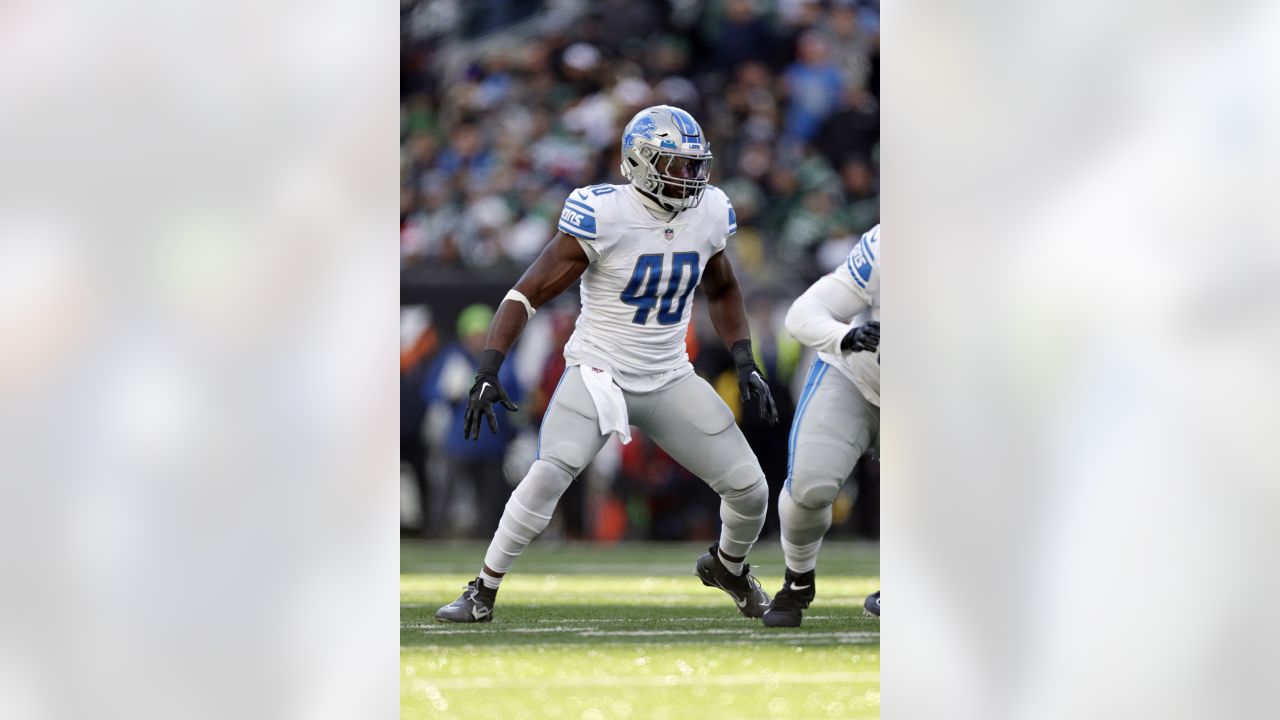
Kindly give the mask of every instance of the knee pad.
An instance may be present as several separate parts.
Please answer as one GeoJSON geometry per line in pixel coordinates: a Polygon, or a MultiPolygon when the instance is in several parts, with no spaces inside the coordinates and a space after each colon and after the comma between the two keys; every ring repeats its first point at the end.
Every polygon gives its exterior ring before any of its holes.
{"type": "Polygon", "coordinates": [[[747,515],[762,515],[767,511],[769,498],[769,490],[763,474],[758,467],[751,467],[752,471],[755,475],[754,480],[741,489],[727,492],[722,497],[725,501],[730,502],[738,512],[747,515]]]}
{"type": "Polygon", "coordinates": [[[518,498],[520,503],[533,512],[550,515],[559,499],[575,477],[556,463],[542,458],[534,462],[525,477],[512,494],[512,498],[518,498]]]}
{"type": "Polygon", "coordinates": [[[803,442],[795,453],[786,484],[786,490],[799,506],[812,509],[822,509],[831,505],[845,482],[857,458],[849,456],[844,447],[825,442],[818,438],[803,442]]]}
{"type": "Polygon", "coordinates": [[[819,509],[830,506],[834,501],[843,483],[845,478],[838,479],[828,476],[793,476],[787,486],[786,490],[796,504],[806,508],[819,509]]]}
{"type": "Polygon", "coordinates": [[[549,441],[544,439],[539,449],[539,454],[537,462],[546,462],[553,465],[569,474],[571,478],[582,472],[594,457],[594,450],[572,439],[565,439],[549,441]]]}

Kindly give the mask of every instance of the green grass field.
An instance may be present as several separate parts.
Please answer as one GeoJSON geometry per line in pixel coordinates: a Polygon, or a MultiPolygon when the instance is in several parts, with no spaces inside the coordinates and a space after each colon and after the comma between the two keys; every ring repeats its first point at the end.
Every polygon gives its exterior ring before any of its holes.
{"type": "MultiPolygon", "coordinates": [[[[634,720],[766,718],[874,718],[879,716],[879,619],[863,616],[862,598],[879,588],[878,546],[871,544],[827,543],[819,559],[818,596],[799,629],[769,629],[741,616],[725,593],[703,586],[693,574],[694,560],[707,549],[704,544],[624,544],[611,547],[534,542],[502,585],[491,623],[472,625],[437,624],[433,611],[456,598],[482,562],[485,544],[405,542],[401,549],[401,710],[403,718],[634,720]]],[[[759,545],[750,556],[757,576],[771,594],[780,588],[783,564],[776,539],[759,545]]]]}

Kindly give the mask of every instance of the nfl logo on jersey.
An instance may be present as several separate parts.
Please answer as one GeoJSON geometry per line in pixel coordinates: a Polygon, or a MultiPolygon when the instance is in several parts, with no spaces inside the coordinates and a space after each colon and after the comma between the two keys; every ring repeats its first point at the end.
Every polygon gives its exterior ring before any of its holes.
{"type": "Polygon", "coordinates": [[[671,228],[665,228],[664,231],[664,239],[667,241],[671,241],[674,236],[674,230],[671,228]]]}

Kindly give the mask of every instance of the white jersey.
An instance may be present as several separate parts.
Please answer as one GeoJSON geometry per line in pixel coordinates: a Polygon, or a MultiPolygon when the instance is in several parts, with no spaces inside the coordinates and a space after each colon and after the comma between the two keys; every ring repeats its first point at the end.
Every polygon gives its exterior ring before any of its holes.
{"type": "Polygon", "coordinates": [[[878,406],[880,402],[880,351],[847,353],[840,350],[840,342],[851,327],[880,319],[880,295],[879,224],[864,234],[841,266],[819,280],[794,302],[786,318],[787,329],[802,343],[817,350],[820,359],[834,366],[854,384],[868,401],[878,406]]]}
{"type": "Polygon", "coordinates": [[[692,308],[692,295],[708,260],[726,247],[727,238],[736,232],[736,217],[727,196],[715,186],[708,186],[698,206],[681,212],[671,221],[654,218],[635,189],[628,184],[591,186],[573,190],[566,202],[557,228],[579,239],[591,262],[581,279],[581,313],[564,352],[568,366],[583,365],[609,370],[620,387],[631,392],[651,392],[693,371],[684,344],[692,308]]]}

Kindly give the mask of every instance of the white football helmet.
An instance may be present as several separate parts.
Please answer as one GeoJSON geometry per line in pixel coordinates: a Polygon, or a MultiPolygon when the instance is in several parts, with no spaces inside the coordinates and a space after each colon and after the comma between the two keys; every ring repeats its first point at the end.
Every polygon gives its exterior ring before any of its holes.
{"type": "Polygon", "coordinates": [[[675,212],[697,206],[707,186],[712,157],[710,146],[698,124],[688,112],[676,107],[661,105],[647,108],[636,114],[624,129],[621,146],[621,174],[637,189],[650,197],[668,211],[675,212]]]}

